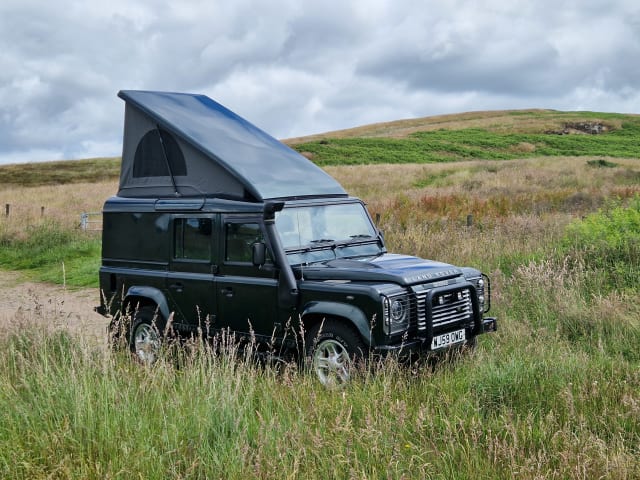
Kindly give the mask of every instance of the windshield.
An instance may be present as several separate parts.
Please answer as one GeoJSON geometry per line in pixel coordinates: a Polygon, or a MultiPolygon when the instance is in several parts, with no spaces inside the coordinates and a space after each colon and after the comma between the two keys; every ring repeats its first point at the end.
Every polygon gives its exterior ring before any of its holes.
{"type": "Polygon", "coordinates": [[[326,260],[337,257],[375,255],[381,253],[381,247],[376,230],[372,224],[366,211],[361,203],[337,204],[286,208],[276,214],[276,226],[283,246],[289,255],[295,253],[294,258],[289,257],[290,263],[301,263],[326,260]]]}

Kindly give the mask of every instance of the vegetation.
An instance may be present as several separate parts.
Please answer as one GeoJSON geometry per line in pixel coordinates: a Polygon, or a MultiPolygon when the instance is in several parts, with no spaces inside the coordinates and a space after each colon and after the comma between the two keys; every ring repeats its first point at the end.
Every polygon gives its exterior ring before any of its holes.
{"type": "Polygon", "coordinates": [[[445,129],[414,132],[403,138],[332,138],[294,145],[297,150],[304,153],[316,163],[323,166],[330,165],[388,163],[426,163],[449,162],[473,159],[501,160],[547,156],[602,156],[627,158],[640,157],[640,146],[637,141],[640,130],[640,118],[631,117],[622,123],[620,128],[608,130],[601,134],[571,133],[564,134],[564,130],[556,131],[519,133],[499,131],[483,128],[468,128],[460,130],[451,130],[445,129]]]}
{"type": "Polygon", "coordinates": [[[0,229],[0,263],[5,269],[20,270],[25,272],[37,280],[73,286],[97,286],[96,276],[101,262],[100,254],[101,248],[100,238],[94,235],[79,234],[72,230],[63,228],[59,224],[51,222],[45,222],[41,224],[27,227],[21,236],[4,234],[0,229]]]}
{"type": "Polygon", "coordinates": [[[589,268],[598,274],[594,276],[600,279],[601,288],[619,291],[636,291],[638,280],[640,276],[640,197],[636,196],[628,207],[621,206],[618,202],[614,202],[596,213],[588,215],[585,219],[570,225],[567,230],[564,242],[571,256],[577,261],[584,261],[589,268]]]}
{"type": "Polygon", "coordinates": [[[0,185],[15,185],[28,186],[51,185],[69,184],[85,182],[97,182],[118,179],[120,174],[120,158],[98,158],[79,161],[63,161],[32,163],[0,166],[0,185]]]}
{"type": "Polygon", "coordinates": [[[389,359],[374,371],[366,372],[343,391],[326,390],[291,366],[282,371],[256,365],[246,357],[238,359],[233,346],[217,354],[198,349],[185,356],[182,369],[163,361],[151,369],[140,368],[126,357],[96,351],[63,332],[45,333],[35,326],[4,337],[0,346],[0,472],[4,478],[309,478],[509,478],[579,478],[583,477],[634,478],[640,473],[638,459],[639,372],[628,360],[604,353],[588,353],[589,340],[569,340],[559,332],[548,331],[542,340],[526,341],[513,335],[532,325],[521,321],[519,326],[507,326],[498,339],[488,339],[475,356],[442,363],[434,371],[425,365],[402,366],[389,359]]]}
{"type": "MultiPolygon", "coordinates": [[[[498,333],[482,337],[475,352],[450,361],[401,365],[392,358],[374,364],[342,391],[327,390],[293,364],[263,366],[239,352],[233,341],[222,336],[215,351],[198,342],[146,369],[132,362],[126,353],[114,353],[49,325],[47,306],[27,317],[16,314],[10,327],[0,325],[0,477],[5,478],[559,478],[640,478],[640,293],[636,285],[640,266],[640,165],[637,154],[601,156],[587,151],[569,156],[520,156],[513,160],[473,160],[454,163],[332,166],[326,168],[352,193],[365,199],[373,216],[377,217],[391,250],[482,268],[492,279],[492,311],[500,320],[498,333]]],[[[42,200],[56,197],[42,186],[0,191],[11,204],[28,197],[36,207],[46,203],[51,216],[26,215],[24,220],[0,218],[0,262],[3,268],[26,268],[30,275],[43,276],[48,264],[55,274],[64,260],[67,284],[96,275],[99,240],[77,230],[76,208],[94,210],[115,187],[115,182],[56,187],[57,194],[77,206],[72,209],[55,208],[42,200]]],[[[535,125],[547,112],[500,116],[535,125]]],[[[557,138],[611,138],[618,130],[597,136],[564,135],[557,138]]],[[[626,128],[613,116],[597,118],[616,127],[626,128]]],[[[482,122],[480,115],[463,117],[464,122],[482,122]]],[[[567,119],[554,112],[561,122],[544,128],[560,128],[567,119]]]]}

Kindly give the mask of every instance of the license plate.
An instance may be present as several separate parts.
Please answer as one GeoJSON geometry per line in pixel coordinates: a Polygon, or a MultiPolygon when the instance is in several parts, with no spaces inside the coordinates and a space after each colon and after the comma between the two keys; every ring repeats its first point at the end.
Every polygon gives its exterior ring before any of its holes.
{"type": "Polygon", "coordinates": [[[451,345],[459,343],[464,342],[466,338],[465,331],[464,329],[459,330],[435,336],[432,341],[431,348],[433,350],[444,348],[451,345]]]}

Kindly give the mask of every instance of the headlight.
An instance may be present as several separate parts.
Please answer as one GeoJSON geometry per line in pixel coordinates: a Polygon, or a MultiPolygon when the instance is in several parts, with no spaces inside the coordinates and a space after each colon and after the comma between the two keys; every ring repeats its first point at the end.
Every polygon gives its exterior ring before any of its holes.
{"type": "Polygon", "coordinates": [[[473,268],[463,268],[465,277],[465,279],[474,285],[476,290],[476,296],[480,314],[486,313],[490,310],[491,304],[491,283],[488,276],[473,268]]]}
{"type": "Polygon", "coordinates": [[[478,301],[481,313],[487,313],[490,308],[490,284],[489,279],[486,275],[482,274],[482,277],[479,278],[476,283],[477,289],[478,301]]]}
{"type": "Polygon", "coordinates": [[[385,297],[383,299],[384,323],[384,331],[386,335],[391,335],[404,332],[409,327],[409,303],[408,298],[404,295],[399,296],[385,297]]]}

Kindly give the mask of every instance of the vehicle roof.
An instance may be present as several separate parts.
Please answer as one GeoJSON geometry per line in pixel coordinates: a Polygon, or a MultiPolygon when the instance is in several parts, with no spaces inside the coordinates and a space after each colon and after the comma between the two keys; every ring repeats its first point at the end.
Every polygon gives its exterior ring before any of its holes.
{"type": "Polygon", "coordinates": [[[148,91],[122,90],[118,95],[126,102],[122,168],[118,195],[124,197],[188,197],[201,196],[234,198],[253,201],[312,196],[346,196],[347,194],[337,181],[308,159],[225,107],[206,96],[197,94],[148,91]]]}
{"type": "MultiPolygon", "coordinates": [[[[261,202],[251,202],[227,199],[199,197],[183,198],[133,198],[117,196],[113,196],[104,203],[103,212],[107,213],[128,212],[142,213],[147,212],[188,213],[206,213],[217,212],[221,213],[262,214],[265,204],[261,202]]],[[[332,204],[362,202],[358,198],[347,196],[343,197],[325,197],[298,199],[285,202],[285,208],[332,204]]]]}

